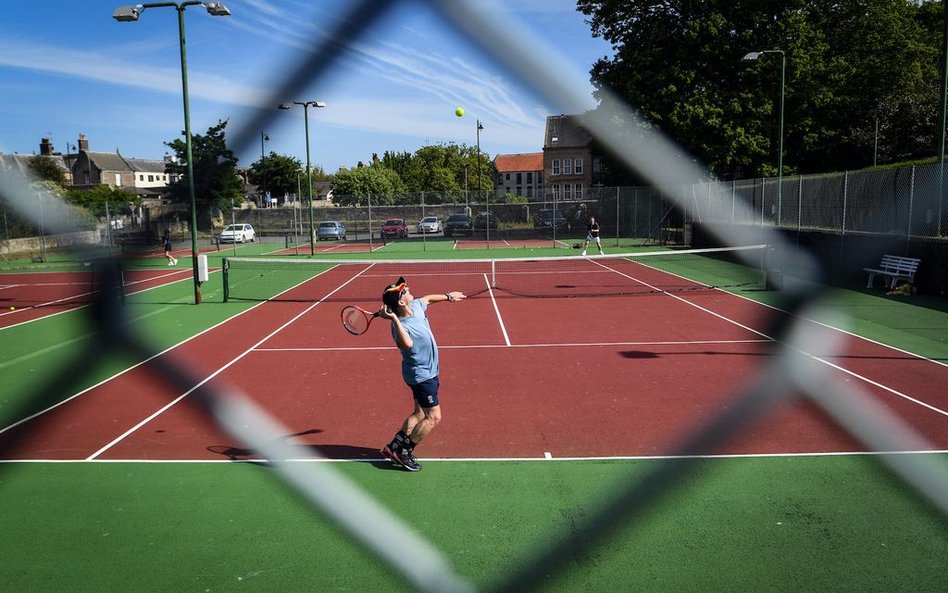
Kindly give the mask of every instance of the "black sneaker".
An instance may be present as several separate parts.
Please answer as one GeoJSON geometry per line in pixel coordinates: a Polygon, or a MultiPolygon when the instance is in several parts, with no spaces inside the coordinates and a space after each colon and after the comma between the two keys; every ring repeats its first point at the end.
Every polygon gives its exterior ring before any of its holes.
{"type": "Polygon", "coordinates": [[[402,461],[396,453],[391,449],[389,445],[385,445],[380,451],[383,456],[391,461],[398,466],[405,467],[404,463],[402,461]]]}
{"type": "Polygon", "coordinates": [[[403,448],[400,453],[399,457],[404,468],[412,472],[420,471],[422,467],[415,459],[412,453],[403,448]]]}

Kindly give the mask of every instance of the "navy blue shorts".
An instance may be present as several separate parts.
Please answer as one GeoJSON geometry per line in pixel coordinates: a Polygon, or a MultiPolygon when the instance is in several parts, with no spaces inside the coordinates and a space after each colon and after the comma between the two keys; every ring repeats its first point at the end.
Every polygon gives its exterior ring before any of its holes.
{"type": "Polygon", "coordinates": [[[438,393],[440,382],[437,376],[420,383],[409,385],[412,391],[415,402],[422,408],[431,408],[439,405],[438,393]]]}

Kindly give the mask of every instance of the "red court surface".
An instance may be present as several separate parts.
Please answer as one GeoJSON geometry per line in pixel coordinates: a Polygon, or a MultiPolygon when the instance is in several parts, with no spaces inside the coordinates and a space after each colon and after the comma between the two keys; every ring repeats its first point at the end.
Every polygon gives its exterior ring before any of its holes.
{"type": "MultiPolygon", "coordinates": [[[[92,272],[49,272],[0,275],[0,328],[14,325],[85,306],[93,300],[95,289],[92,272]]],[[[142,270],[128,270],[124,272],[125,292],[131,294],[173,282],[192,278],[192,269],[169,267],[165,268],[142,270]]]]}
{"type": "MultiPolygon", "coordinates": [[[[522,458],[535,459],[657,456],[674,452],[684,438],[733,404],[736,392],[772,359],[773,342],[763,331],[766,307],[724,292],[709,290],[675,294],[658,292],[634,296],[535,299],[514,297],[495,298],[487,291],[463,302],[433,304],[428,313],[440,347],[443,421],[415,452],[420,459],[522,458]]],[[[266,302],[162,355],[185,361],[214,386],[232,386],[254,398],[285,426],[288,442],[299,447],[300,457],[313,452],[340,459],[379,459],[377,448],[389,440],[411,408],[410,392],[400,378],[400,359],[384,320],[376,320],[364,336],[354,337],[343,330],[338,317],[342,302],[266,302]]],[[[143,364],[35,418],[1,432],[10,459],[193,460],[253,459],[255,454],[222,433],[188,404],[187,393],[171,388],[143,364]]],[[[833,330],[844,348],[814,364],[830,373],[831,381],[857,386],[928,439],[928,450],[948,450],[948,398],[942,387],[948,379],[948,367],[833,330]]],[[[781,405],[740,431],[715,453],[748,455],[859,452],[863,448],[804,402],[781,405]]],[[[354,278],[351,273],[327,272],[326,284],[380,290],[396,271],[377,268],[354,278]]],[[[415,295],[452,290],[451,276],[419,278],[415,295]]],[[[820,357],[823,345],[816,344],[810,354],[820,357]]]]}

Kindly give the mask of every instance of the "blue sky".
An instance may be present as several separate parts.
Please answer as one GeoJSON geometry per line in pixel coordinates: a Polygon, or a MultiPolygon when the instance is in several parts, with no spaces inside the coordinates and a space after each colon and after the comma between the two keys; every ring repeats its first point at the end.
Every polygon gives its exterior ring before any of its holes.
{"type": "MultiPolygon", "coordinates": [[[[48,0],[42,3],[6,2],[0,28],[0,92],[4,98],[0,119],[0,152],[37,153],[41,137],[50,137],[57,151],[65,152],[81,133],[88,137],[91,151],[119,151],[127,157],[161,158],[168,150],[164,143],[180,136],[184,126],[176,11],[171,8],[147,8],[136,23],[119,23],[111,15],[124,0],[48,0]]],[[[492,157],[502,153],[533,152],[541,150],[545,116],[560,112],[542,102],[497,67],[421,1],[403,2],[350,48],[328,76],[285,100],[320,100],[328,107],[309,110],[311,162],[331,172],[388,150],[413,151],[424,145],[448,142],[476,145],[476,119],[482,120],[481,149],[492,157]],[[463,106],[467,113],[462,119],[454,116],[454,107],[463,106]]],[[[247,166],[261,156],[260,131],[269,135],[264,149],[306,160],[303,108],[281,111],[270,105],[269,96],[292,68],[336,26],[350,3],[333,0],[224,0],[233,15],[215,18],[199,6],[188,7],[185,14],[192,133],[201,134],[220,119],[229,119],[228,138],[264,107],[274,117],[255,134],[257,140],[237,150],[241,165],[247,166]]],[[[491,17],[535,38],[536,55],[556,64],[588,90],[590,108],[594,106],[587,74],[595,59],[612,54],[603,40],[593,38],[573,0],[476,0],[475,5],[495,12],[491,17]]]]}

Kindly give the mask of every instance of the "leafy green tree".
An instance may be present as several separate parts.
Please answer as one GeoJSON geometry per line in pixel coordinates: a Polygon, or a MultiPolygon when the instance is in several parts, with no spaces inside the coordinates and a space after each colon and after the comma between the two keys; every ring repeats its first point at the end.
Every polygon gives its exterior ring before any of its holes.
{"type": "MultiPolygon", "coordinates": [[[[242,180],[236,172],[237,159],[233,152],[226,147],[225,132],[227,121],[219,121],[217,125],[210,127],[205,135],[192,135],[192,148],[195,194],[198,228],[210,228],[214,209],[226,210],[238,206],[244,201],[242,180]]],[[[189,202],[189,194],[186,163],[186,144],[184,139],[176,139],[166,143],[177,155],[177,161],[167,164],[167,172],[179,175],[179,180],[170,189],[175,200],[189,202]]]]}
{"type": "Polygon", "coordinates": [[[249,181],[259,187],[263,193],[268,191],[275,196],[280,196],[290,193],[297,193],[299,181],[302,177],[303,194],[305,195],[305,172],[298,158],[280,155],[271,151],[270,154],[253,163],[249,173],[249,181]]]}
{"type": "Polygon", "coordinates": [[[577,9],[588,17],[592,32],[612,44],[616,55],[598,60],[591,70],[597,98],[603,99],[605,89],[610,89],[637,109],[647,122],[640,130],[625,130],[625,134],[640,134],[658,128],[689,151],[715,175],[725,178],[775,173],[779,135],[780,55],[767,53],[754,62],[740,62],[745,53],[770,49],[784,50],[786,57],[784,171],[818,172],[871,164],[875,115],[885,118],[888,150],[892,158],[932,153],[933,82],[939,80],[935,66],[942,36],[931,23],[932,1],[920,4],[912,0],[840,0],[832,3],[813,0],[706,0],[702,2],[656,2],[652,0],[578,0],[577,9]]]}
{"type": "Polygon", "coordinates": [[[66,186],[67,181],[65,172],[60,166],[55,159],[45,155],[39,155],[31,158],[28,162],[28,167],[31,173],[39,180],[51,181],[61,188],[66,186]]]}
{"type": "Polygon", "coordinates": [[[333,199],[336,204],[343,206],[362,206],[367,204],[370,196],[373,205],[388,205],[397,203],[397,199],[405,194],[404,185],[396,172],[378,164],[339,171],[333,178],[333,199]]]}
{"type": "Polygon", "coordinates": [[[98,185],[91,188],[81,190],[73,189],[66,191],[65,196],[68,201],[87,210],[95,216],[102,217],[106,215],[106,207],[107,203],[111,214],[117,214],[120,209],[125,209],[130,204],[141,205],[142,199],[135,194],[116,187],[104,185],[98,185]]]}

